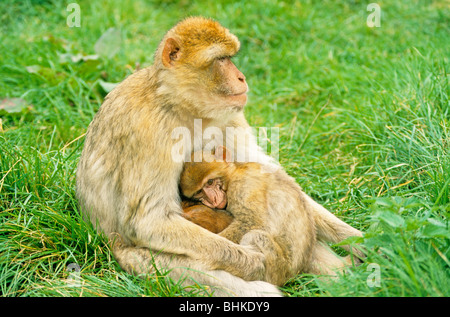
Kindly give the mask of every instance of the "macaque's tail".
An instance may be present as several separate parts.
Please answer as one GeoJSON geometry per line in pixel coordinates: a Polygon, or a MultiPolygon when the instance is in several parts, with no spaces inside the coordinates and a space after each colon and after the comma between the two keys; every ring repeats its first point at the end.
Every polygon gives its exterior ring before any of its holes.
{"type": "MultiPolygon", "coordinates": [[[[317,236],[318,240],[335,244],[340,242],[348,238],[353,236],[362,237],[362,232],[354,228],[338,218],[333,214],[322,206],[313,200],[312,198],[305,194],[306,199],[312,207],[314,213],[315,219],[315,223],[317,231],[317,236]]],[[[350,250],[350,246],[342,246],[345,250],[353,252],[356,256],[360,258],[364,257],[363,252],[354,248],[350,250]]]]}
{"type": "Polygon", "coordinates": [[[230,296],[247,297],[266,297],[281,296],[280,290],[275,286],[269,283],[261,281],[246,281],[227,272],[219,270],[207,271],[197,262],[184,256],[164,253],[162,252],[153,252],[147,248],[141,248],[115,243],[113,250],[114,256],[122,268],[129,273],[137,275],[143,275],[151,273],[159,272],[168,276],[175,282],[179,281],[185,288],[191,285],[205,285],[205,295],[211,294],[217,297],[226,297],[230,296]]]}

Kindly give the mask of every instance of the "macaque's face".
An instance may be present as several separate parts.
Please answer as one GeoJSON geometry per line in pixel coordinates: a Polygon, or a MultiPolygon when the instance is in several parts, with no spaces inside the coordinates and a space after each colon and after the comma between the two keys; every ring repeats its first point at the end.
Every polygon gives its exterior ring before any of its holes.
{"type": "Polygon", "coordinates": [[[174,101],[183,100],[182,104],[189,103],[188,109],[191,114],[202,118],[221,119],[224,115],[231,114],[241,111],[247,102],[248,87],[245,76],[236,66],[231,59],[239,51],[240,43],[236,36],[232,34],[217,23],[206,22],[209,29],[205,30],[193,25],[186,25],[180,30],[176,27],[170,31],[163,43],[161,51],[161,56],[163,75],[165,79],[165,84],[159,91],[166,94],[170,91],[174,101]]]}
{"type": "Polygon", "coordinates": [[[223,184],[221,178],[216,178],[212,179],[209,179],[198,192],[196,192],[192,198],[198,200],[208,207],[212,208],[221,209],[225,209],[227,202],[227,198],[225,190],[223,188],[223,184]]]}
{"type": "Polygon", "coordinates": [[[224,104],[232,107],[243,108],[247,101],[248,86],[246,82],[245,77],[234,64],[229,57],[222,57],[214,60],[210,67],[213,76],[208,76],[209,78],[213,78],[214,86],[215,87],[213,91],[216,98],[220,98],[224,104]]]}

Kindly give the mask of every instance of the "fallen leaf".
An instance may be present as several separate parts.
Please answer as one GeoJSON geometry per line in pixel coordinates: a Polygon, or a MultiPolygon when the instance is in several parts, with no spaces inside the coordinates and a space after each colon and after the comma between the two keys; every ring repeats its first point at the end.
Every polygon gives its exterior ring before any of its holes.
{"type": "Polygon", "coordinates": [[[113,83],[107,82],[100,80],[99,83],[103,90],[107,93],[108,93],[114,89],[119,83],[113,83]]]}
{"type": "Polygon", "coordinates": [[[81,61],[85,62],[92,61],[96,61],[99,59],[99,55],[95,54],[91,55],[84,55],[80,53],[76,54],[68,53],[64,53],[62,54],[58,54],[59,56],[59,63],[62,64],[70,62],[77,63],[81,61]]]}
{"type": "Polygon", "coordinates": [[[27,66],[26,69],[29,73],[37,73],[41,70],[41,66],[39,65],[30,65],[32,66],[27,66]]]}
{"type": "Polygon", "coordinates": [[[105,31],[97,41],[94,46],[95,53],[99,55],[106,58],[111,58],[119,52],[122,42],[121,33],[119,29],[112,27],[105,31]]]}
{"type": "Polygon", "coordinates": [[[55,72],[53,69],[39,65],[31,65],[25,67],[26,71],[31,74],[35,75],[46,80],[47,81],[51,84],[56,84],[62,81],[62,79],[66,77],[66,74],[62,72],[55,72]]]}
{"type": "Polygon", "coordinates": [[[0,100],[0,111],[3,111],[10,114],[15,113],[19,113],[26,109],[28,104],[27,103],[24,99],[18,98],[5,98],[0,100]]]}

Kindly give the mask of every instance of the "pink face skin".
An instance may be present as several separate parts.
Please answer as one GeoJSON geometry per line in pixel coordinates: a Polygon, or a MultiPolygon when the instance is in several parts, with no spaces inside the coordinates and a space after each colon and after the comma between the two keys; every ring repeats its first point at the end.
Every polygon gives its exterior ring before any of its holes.
{"type": "Polygon", "coordinates": [[[247,101],[248,84],[247,84],[245,75],[235,66],[229,57],[224,57],[216,60],[213,64],[213,78],[219,78],[220,80],[217,84],[218,89],[217,91],[217,95],[220,96],[226,100],[226,103],[233,107],[243,108],[247,101]]]}
{"type": "Polygon", "coordinates": [[[222,182],[219,177],[215,179],[210,179],[206,182],[201,190],[196,194],[195,194],[193,198],[197,199],[205,205],[211,208],[221,209],[225,209],[227,202],[227,197],[225,192],[222,187],[222,182]]]}

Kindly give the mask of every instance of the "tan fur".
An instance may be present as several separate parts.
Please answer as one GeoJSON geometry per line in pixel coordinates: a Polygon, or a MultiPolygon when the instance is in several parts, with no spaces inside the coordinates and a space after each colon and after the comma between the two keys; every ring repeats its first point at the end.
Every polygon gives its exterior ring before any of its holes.
{"type": "MultiPolygon", "coordinates": [[[[266,256],[266,272],[264,280],[277,285],[282,285],[288,280],[301,272],[306,273],[325,274],[334,275],[336,270],[352,263],[348,258],[342,258],[336,255],[324,242],[330,242],[337,243],[350,236],[361,236],[361,232],[344,223],[306,195],[291,177],[282,170],[278,170],[273,173],[262,173],[262,164],[254,163],[205,162],[185,163],[180,182],[181,191],[185,196],[190,197],[201,188],[206,179],[220,178],[228,200],[227,210],[231,213],[234,219],[228,227],[221,231],[220,235],[234,242],[248,244],[257,246],[266,256]]],[[[200,224],[207,228],[213,225],[217,220],[211,219],[211,223],[204,222],[200,224]]]]}
{"type": "MultiPolygon", "coordinates": [[[[203,130],[210,126],[220,127],[225,134],[225,127],[248,127],[242,109],[246,101],[246,94],[233,98],[232,93],[239,94],[247,87],[244,77],[230,61],[217,59],[235,54],[240,44],[236,37],[218,23],[209,19],[194,17],[180,22],[165,35],[155,55],[154,64],[131,75],[109,93],[89,127],[77,172],[77,196],[83,213],[99,231],[103,231],[111,240],[115,256],[121,267],[130,272],[141,274],[152,272],[153,264],[169,268],[171,277],[178,279],[185,275],[191,276],[185,283],[205,283],[219,295],[260,296],[281,294],[277,288],[267,282],[246,282],[264,277],[264,255],[253,246],[236,244],[186,220],[182,215],[177,183],[184,164],[172,159],[171,150],[176,141],[171,138],[172,129],[182,126],[189,129],[194,140],[194,119],[203,118],[203,130]]],[[[259,151],[253,136],[249,135],[251,141],[248,145],[233,143],[232,151],[237,151],[238,147],[244,147],[248,151],[259,151]]],[[[186,157],[195,149],[192,141],[192,148],[185,149],[186,157]]],[[[262,154],[260,160],[270,164],[270,159],[262,154]]]]}

